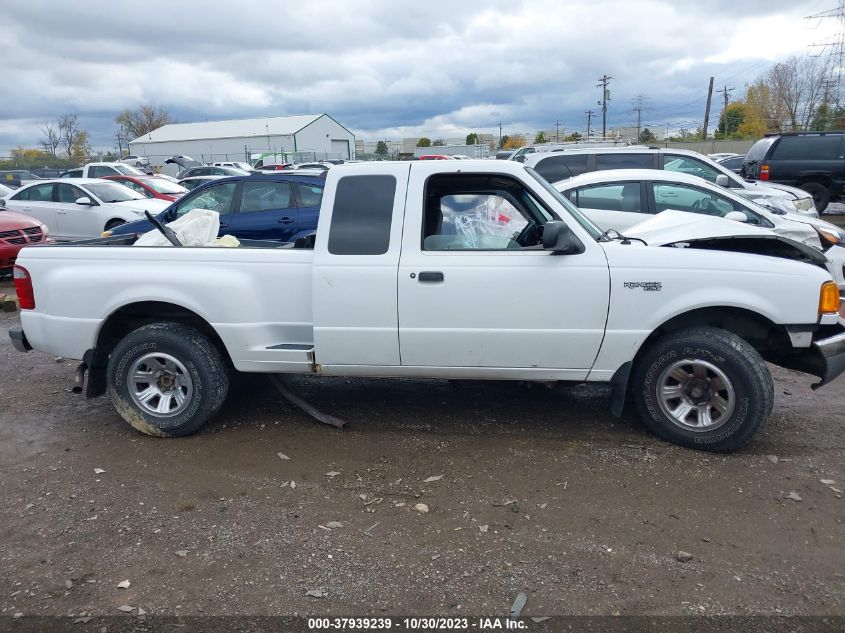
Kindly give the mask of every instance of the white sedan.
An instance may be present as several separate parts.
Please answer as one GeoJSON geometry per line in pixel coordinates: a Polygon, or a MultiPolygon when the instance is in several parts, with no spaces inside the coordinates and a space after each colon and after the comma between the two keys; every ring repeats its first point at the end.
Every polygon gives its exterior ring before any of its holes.
{"type": "Polygon", "coordinates": [[[0,202],[0,206],[32,216],[47,226],[52,237],[57,240],[69,240],[99,238],[103,232],[121,224],[141,219],[145,210],[157,214],[169,206],[170,202],[157,199],[149,199],[120,184],[96,178],[65,178],[60,180],[42,181],[22,187],[0,202]]]}
{"type": "Polygon", "coordinates": [[[831,262],[830,270],[845,296],[845,230],[820,219],[765,208],[740,195],[696,176],[662,170],[634,169],[621,169],[585,173],[553,184],[557,190],[603,230],[614,230],[623,234],[628,230],[662,212],[670,210],[734,220],[756,229],[765,228],[783,236],[825,252],[831,262]]]}

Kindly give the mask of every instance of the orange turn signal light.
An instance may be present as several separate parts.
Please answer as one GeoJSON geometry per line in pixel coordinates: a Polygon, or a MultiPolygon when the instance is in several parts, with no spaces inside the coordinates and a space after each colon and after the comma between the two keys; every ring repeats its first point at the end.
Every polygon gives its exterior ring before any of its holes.
{"type": "Polygon", "coordinates": [[[819,314],[839,313],[840,297],[839,289],[835,282],[831,281],[826,281],[821,288],[819,302],[819,314]]]}

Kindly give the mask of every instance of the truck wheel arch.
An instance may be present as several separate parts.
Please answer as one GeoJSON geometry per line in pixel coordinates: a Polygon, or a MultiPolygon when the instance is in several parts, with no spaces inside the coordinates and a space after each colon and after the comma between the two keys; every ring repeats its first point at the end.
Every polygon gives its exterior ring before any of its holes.
{"type": "Polygon", "coordinates": [[[772,351],[792,348],[790,336],[784,327],[776,324],[766,317],[751,310],[733,307],[716,306],[696,309],[673,316],[656,327],[637,349],[633,359],[619,368],[611,381],[612,391],[612,411],[617,417],[621,416],[624,399],[628,392],[629,375],[645,351],[656,341],[670,332],[697,327],[717,327],[728,331],[744,339],[768,361],[772,351]]]}
{"type": "Polygon", "coordinates": [[[228,365],[233,368],[230,355],[225,345],[209,322],[193,311],[173,303],[157,301],[143,301],[124,305],[110,314],[104,321],[99,331],[94,349],[86,351],[84,361],[88,367],[89,374],[86,394],[89,398],[106,394],[106,370],[109,356],[117,343],[130,332],[149,323],[160,322],[176,322],[192,327],[208,336],[217,347],[228,365]]]}

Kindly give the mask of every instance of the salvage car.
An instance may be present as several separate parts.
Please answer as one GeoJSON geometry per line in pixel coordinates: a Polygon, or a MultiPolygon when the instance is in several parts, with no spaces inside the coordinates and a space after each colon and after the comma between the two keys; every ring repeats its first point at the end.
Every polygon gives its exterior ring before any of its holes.
{"type": "MultiPolygon", "coordinates": [[[[220,235],[231,235],[237,238],[263,240],[292,241],[316,230],[325,181],[324,176],[311,175],[303,171],[291,172],[273,172],[228,178],[220,178],[196,188],[157,217],[162,222],[172,222],[194,209],[205,209],[216,211],[220,216],[220,235]]],[[[144,218],[106,231],[102,236],[139,234],[154,230],[153,225],[144,218]]]]}
{"type": "Polygon", "coordinates": [[[105,179],[114,181],[126,186],[147,198],[155,198],[171,202],[180,198],[188,191],[188,189],[169,179],[158,176],[106,176],[105,179]]]}
{"type": "Polygon", "coordinates": [[[29,216],[5,209],[0,209],[0,275],[11,275],[13,265],[20,250],[27,245],[47,242],[48,229],[44,224],[29,216]]]}
{"type": "Polygon", "coordinates": [[[105,231],[143,216],[144,210],[158,213],[170,205],[167,201],[147,198],[120,184],[97,178],[83,179],[65,179],[50,181],[43,181],[20,188],[10,196],[0,201],[0,205],[32,217],[48,227],[51,236],[57,240],[73,240],[98,237],[105,231]]]}
{"type": "Polygon", "coordinates": [[[344,165],[329,170],[316,236],[291,243],[243,242],[237,248],[184,248],[167,225],[156,225],[172,246],[133,247],[135,236],[119,236],[72,245],[23,249],[14,271],[23,327],[9,331],[14,347],[83,360],[76,377],[81,389],[88,370],[87,396],[109,393],[118,412],[135,430],[164,437],[192,434],[213,418],[226,398],[231,371],[358,376],[610,383],[612,411],[619,416],[630,397],[647,427],[664,439],[708,451],[731,451],[745,444],[768,418],[774,404],[774,387],[766,360],[816,375],[820,387],[845,372],[845,328],[838,322],[839,294],[820,251],[771,233],[748,239],[741,250],[726,240],[681,248],[656,246],[603,233],[540,175],[516,161],[387,162],[344,165]],[[481,217],[476,207],[488,209],[489,222],[463,222],[461,216],[481,217]]]}
{"type": "Polygon", "coordinates": [[[550,182],[556,182],[588,172],[622,169],[656,169],[696,176],[775,210],[796,213],[810,217],[818,217],[812,198],[807,192],[790,186],[747,181],[720,164],[694,151],[677,149],[636,147],[622,148],[577,148],[561,151],[532,154],[526,158],[526,164],[533,167],[550,182]]]}
{"type": "Polygon", "coordinates": [[[627,170],[621,169],[588,173],[556,183],[555,187],[603,230],[614,230],[623,232],[653,215],[668,210],[725,218],[760,228],[771,229],[774,233],[800,242],[825,252],[830,261],[829,268],[842,292],[845,296],[845,231],[837,226],[819,219],[767,209],[728,189],[716,186],[698,177],[658,170],[627,170]]]}

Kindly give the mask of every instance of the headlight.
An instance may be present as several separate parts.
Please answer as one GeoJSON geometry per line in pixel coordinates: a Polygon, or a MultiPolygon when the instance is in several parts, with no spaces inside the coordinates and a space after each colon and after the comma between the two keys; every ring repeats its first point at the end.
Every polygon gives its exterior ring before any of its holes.
{"type": "Polygon", "coordinates": [[[836,245],[845,245],[845,231],[837,229],[833,229],[814,227],[823,245],[831,246],[836,245]]]}
{"type": "Polygon", "coordinates": [[[812,197],[807,197],[805,198],[796,199],[793,203],[796,208],[800,211],[808,211],[814,208],[814,203],[812,197]]]}

